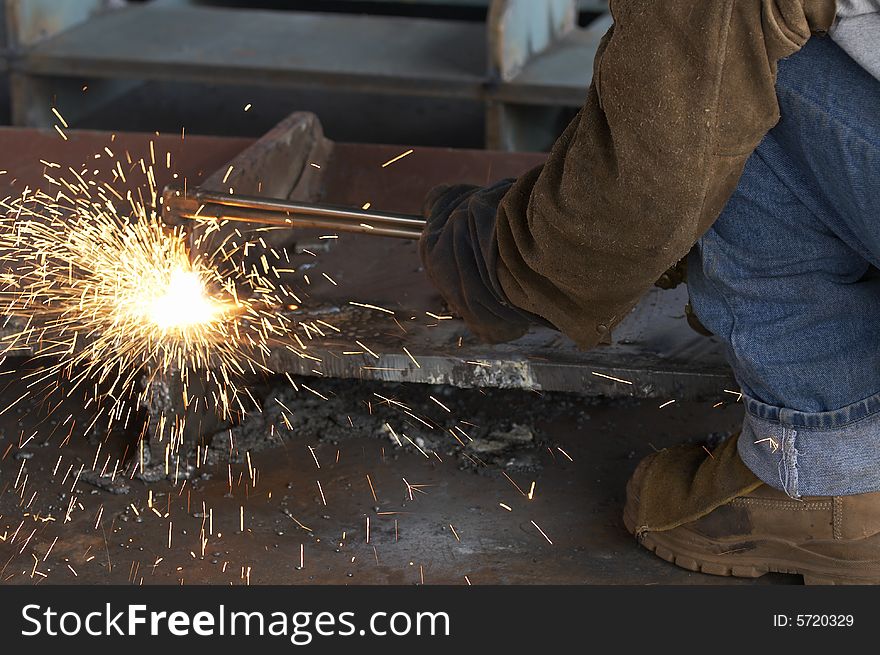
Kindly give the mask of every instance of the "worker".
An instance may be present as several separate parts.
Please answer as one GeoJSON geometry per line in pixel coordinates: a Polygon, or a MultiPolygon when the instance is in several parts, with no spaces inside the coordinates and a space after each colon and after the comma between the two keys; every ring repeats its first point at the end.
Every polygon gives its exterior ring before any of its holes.
{"type": "Polygon", "coordinates": [[[880,0],[610,0],[614,24],[599,45],[586,103],[556,142],[544,164],[517,178],[482,188],[462,185],[435,189],[426,200],[427,225],[419,246],[429,278],[477,336],[491,342],[512,341],[534,324],[550,324],[587,349],[604,340],[666,269],[686,256],[690,302],[698,320],[725,345],[746,411],[741,430],[710,451],[698,445],[681,445],[647,456],[628,482],[624,524],[650,551],[685,568],[714,574],[756,577],[768,572],[800,573],[808,583],[880,583],[880,273],[880,0]]]}

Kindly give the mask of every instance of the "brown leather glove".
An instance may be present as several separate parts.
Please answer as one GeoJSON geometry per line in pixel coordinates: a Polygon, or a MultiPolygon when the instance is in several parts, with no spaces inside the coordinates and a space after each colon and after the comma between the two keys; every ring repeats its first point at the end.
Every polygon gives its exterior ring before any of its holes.
{"type": "Polygon", "coordinates": [[[494,343],[513,340],[523,335],[533,322],[545,322],[536,316],[512,306],[506,298],[497,280],[498,249],[495,234],[495,218],[499,202],[514,181],[507,179],[487,188],[470,185],[439,186],[430,191],[425,200],[423,211],[427,223],[420,241],[420,255],[428,277],[456,314],[463,318],[472,332],[483,341],[494,343]]]}

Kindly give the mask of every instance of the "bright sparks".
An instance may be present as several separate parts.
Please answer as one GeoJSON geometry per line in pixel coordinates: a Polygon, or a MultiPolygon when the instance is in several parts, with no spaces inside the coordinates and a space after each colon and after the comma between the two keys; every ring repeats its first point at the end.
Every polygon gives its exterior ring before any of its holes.
{"type": "MultiPolygon", "coordinates": [[[[272,373],[266,363],[271,345],[287,338],[296,324],[280,309],[296,302],[296,297],[274,274],[267,252],[258,266],[247,264],[247,249],[255,245],[237,231],[222,241],[215,230],[195,226],[192,233],[163,225],[156,210],[158,197],[152,166],[143,160],[124,166],[118,159],[113,165],[114,179],[128,184],[139,169],[146,177],[142,192],[118,191],[96,171],[68,169],[70,177],[47,177],[46,190],[26,190],[21,196],[0,201],[6,216],[0,216],[0,314],[13,317],[0,344],[0,354],[27,352],[44,364],[29,380],[30,394],[47,396],[55,390],[68,395],[78,387],[92,389],[106,425],[121,421],[139,407],[150,406],[156,380],[174,380],[174,386],[181,389],[184,408],[195,402],[212,407],[223,420],[254,410],[252,396],[238,384],[249,376],[272,373]]],[[[152,417],[151,432],[169,439],[172,453],[179,447],[184,429],[184,416],[152,417]]]]}
{"type": "Polygon", "coordinates": [[[147,315],[154,325],[164,331],[190,329],[208,324],[222,317],[226,309],[224,305],[207,295],[206,285],[197,272],[181,267],[167,273],[167,281],[154,286],[151,291],[160,291],[155,297],[146,301],[147,315]]]}

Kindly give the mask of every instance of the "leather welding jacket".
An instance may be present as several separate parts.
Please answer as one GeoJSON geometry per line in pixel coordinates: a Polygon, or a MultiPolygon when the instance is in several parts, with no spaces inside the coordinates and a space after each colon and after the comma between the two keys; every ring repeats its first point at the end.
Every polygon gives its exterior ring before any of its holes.
{"type": "Polygon", "coordinates": [[[495,342],[522,336],[532,319],[547,321],[585,348],[592,347],[629,313],[639,299],[666,270],[682,258],[719,215],[737,184],[747,159],[780,116],[775,90],[777,61],[798,51],[814,33],[826,33],[835,18],[835,0],[610,0],[614,24],[600,45],[585,105],[556,142],[545,163],[516,179],[487,188],[455,186],[434,192],[427,202],[428,223],[421,241],[421,252],[428,276],[450,304],[481,338],[495,342]]]}

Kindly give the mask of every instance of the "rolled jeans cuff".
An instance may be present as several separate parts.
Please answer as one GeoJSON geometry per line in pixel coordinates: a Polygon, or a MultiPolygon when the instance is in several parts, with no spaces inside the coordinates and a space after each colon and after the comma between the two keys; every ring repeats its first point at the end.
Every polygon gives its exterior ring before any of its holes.
{"type": "Polygon", "coordinates": [[[743,461],[759,479],[795,498],[803,496],[840,496],[880,491],[880,393],[833,411],[809,413],[769,405],[744,395],[746,413],[738,444],[738,451],[743,461]]]}

